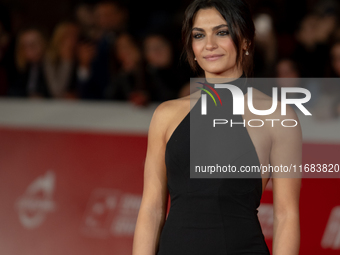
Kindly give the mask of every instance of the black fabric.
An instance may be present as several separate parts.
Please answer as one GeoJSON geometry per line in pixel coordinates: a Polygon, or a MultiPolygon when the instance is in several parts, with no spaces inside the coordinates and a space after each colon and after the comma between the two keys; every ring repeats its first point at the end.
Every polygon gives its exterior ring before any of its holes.
{"type": "MultiPolygon", "coordinates": [[[[26,97],[30,96],[28,90],[28,85],[30,77],[30,73],[32,66],[32,64],[28,64],[26,68],[22,71],[16,70],[15,75],[13,78],[13,80],[8,89],[8,96],[19,97],[26,97]]],[[[47,98],[51,98],[51,94],[48,88],[45,75],[43,70],[42,63],[39,63],[38,66],[36,83],[35,84],[35,89],[31,92],[33,93],[40,96],[47,98]]]]}
{"type": "MultiPolygon", "coordinates": [[[[262,178],[232,178],[196,179],[190,178],[190,131],[190,116],[200,114],[200,98],[191,110],[176,128],[166,145],[165,160],[167,170],[168,188],[171,200],[171,207],[166,221],[161,233],[157,255],[221,255],[232,254],[236,255],[255,254],[270,255],[269,249],[266,244],[258,218],[258,208],[262,194],[262,178]]],[[[225,155],[232,155],[234,166],[260,164],[255,148],[245,126],[239,125],[232,129],[221,138],[221,142],[225,142],[225,155]]],[[[247,88],[245,84],[240,84],[240,79],[236,79],[232,84],[238,84],[245,95],[247,88]]],[[[232,111],[228,111],[226,118],[234,118],[232,111]]],[[[225,97],[229,92],[225,89],[221,96],[225,97]]],[[[230,108],[232,102],[225,101],[226,105],[230,108]]],[[[236,121],[241,121],[243,116],[239,115],[236,121]]],[[[205,134],[210,130],[203,130],[201,134],[205,134]]],[[[245,78],[244,74],[240,77],[245,78]]],[[[205,155],[209,155],[207,151],[205,155]]]]}

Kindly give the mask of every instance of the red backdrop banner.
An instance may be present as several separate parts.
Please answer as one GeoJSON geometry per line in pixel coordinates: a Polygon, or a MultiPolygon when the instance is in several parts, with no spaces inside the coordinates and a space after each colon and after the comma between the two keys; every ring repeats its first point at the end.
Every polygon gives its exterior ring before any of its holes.
{"type": "MultiPolygon", "coordinates": [[[[26,255],[95,254],[113,254],[126,255],[131,254],[134,228],[141,200],[143,185],[143,174],[147,143],[147,135],[116,132],[91,132],[44,129],[1,127],[0,132],[0,202],[2,207],[0,211],[0,254],[26,255]]],[[[301,242],[300,255],[322,254],[327,255],[340,254],[340,179],[303,179],[300,198],[301,242]]],[[[303,163],[339,163],[340,144],[325,144],[303,143],[303,163]]],[[[260,222],[270,250],[272,246],[272,236],[273,214],[271,182],[269,182],[263,195],[259,213],[260,222]]]]}

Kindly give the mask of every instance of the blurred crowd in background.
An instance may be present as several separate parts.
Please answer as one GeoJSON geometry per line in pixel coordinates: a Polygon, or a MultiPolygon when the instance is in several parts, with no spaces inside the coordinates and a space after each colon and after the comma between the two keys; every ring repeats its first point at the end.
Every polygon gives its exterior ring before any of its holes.
{"type": "MultiPolygon", "coordinates": [[[[72,2],[69,13],[54,21],[53,26],[45,26],[41,21],[38,25],[25,18],[25,9],[19,7],[23,1],[0,1],[0,96],[9,97],[52,98],[64,98],[76,100],[119,100],[128,101],[138,105],[146,105],[150,102],[160,102],[188,95],[190,91],[190,77],[199,77],[203,75],[192,73],[184,58],[180,58],[182,49],[181,36],[181,27],[185,9],[191,1],[170,1],[162,3],[149,1],[140,2],[128,0],[124,1],[98,1],[72,2]]],[[[308,1],[255,0],[247,2],[251,5],[256,30],[254,64],[254,77],[277,77],[281,78],[318,77],[340,77],[340,4],[337,0],[308,1]]],[[[335,104],[335,112],[340,113],[340,106],[335,104]]],[[[327,92],[333,95],[340,92],[331,90],[327,92]]],[[[46,9],[46,13],[53,13],[53,9],[46,9]]]]}

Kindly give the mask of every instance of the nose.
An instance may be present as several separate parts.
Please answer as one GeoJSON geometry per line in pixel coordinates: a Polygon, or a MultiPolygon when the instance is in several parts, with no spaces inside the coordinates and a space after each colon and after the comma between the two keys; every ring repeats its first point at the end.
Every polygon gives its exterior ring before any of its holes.
{"type": "Polygon", "coordinates": [[[205,48],[206,46],[206,50],[213,50],[217,48],[216,40],[215,39],[213,34],[205,37],[207,38],[205,48]]]}

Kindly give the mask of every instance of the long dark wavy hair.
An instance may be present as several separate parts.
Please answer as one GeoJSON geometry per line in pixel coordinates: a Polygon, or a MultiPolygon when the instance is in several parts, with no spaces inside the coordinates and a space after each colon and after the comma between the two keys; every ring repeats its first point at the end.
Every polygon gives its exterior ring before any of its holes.
{"type": "Polygon", "coordinates": [[[250,8],[247,2],[243,0],[195,0],[187,7],[182,27],[182,41],[184,45],[181,57],[185,56],[191,68],[194,72],[198,73],[198,68],[201,72],[203,70],[194,59],[194,55],[192,47],[192,31],[193,21],[198,10],[203,9],[216,8],[227,22],[230,35],[234,43],[237,52],[236,59],[236,65],[240,64],[247,78],[253,76],[253,65],[254,45],[255,29],[250,8]],[[247,48],[250,55],[241,56],[242,43],[243,39],[247,39],[247,48]]]}

